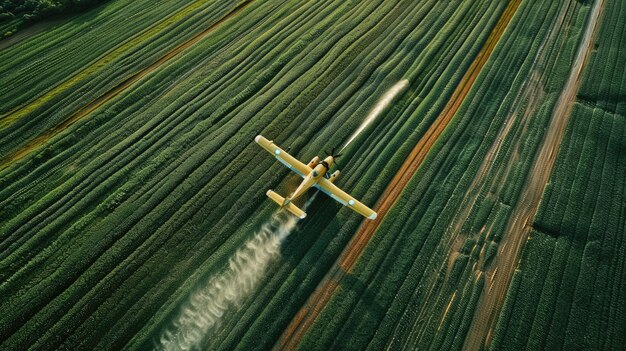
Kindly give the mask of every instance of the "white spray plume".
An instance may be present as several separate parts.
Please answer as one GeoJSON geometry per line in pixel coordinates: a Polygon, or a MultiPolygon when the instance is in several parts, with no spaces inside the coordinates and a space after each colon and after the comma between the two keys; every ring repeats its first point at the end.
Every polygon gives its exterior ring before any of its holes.
{"type": "MultiPolygon", "coordinates": [[[[228,266],[221,272],[209,278],[205,285],[193,292],[177,316],[162,334],[156,345],[157,350],[185,350],[200,349],[204,340],[217,331],[225,318],[237,311],[248,296],[255,291],[271,262],[279,256],[281,244],[297,226],[297,221],[296,217],[283,211],[277,211],[272,216],[229,260],[228,266]]],[[[310,205],[316,196],[317,192],[304,204],[304,211],[310,205]]]]}
{"type": "Polygon", "coordinates": [[[405,90],[409,86],[409,82],[407,79],[403,79],[395,84],[385,92],[382,97],[378,101],[374,107],[366,117],[357,130],[352,134],[348,140],[341,149],[340,152],[344,149],[369,125],[377,118],[392,101],[395,97],[405,90]]]}

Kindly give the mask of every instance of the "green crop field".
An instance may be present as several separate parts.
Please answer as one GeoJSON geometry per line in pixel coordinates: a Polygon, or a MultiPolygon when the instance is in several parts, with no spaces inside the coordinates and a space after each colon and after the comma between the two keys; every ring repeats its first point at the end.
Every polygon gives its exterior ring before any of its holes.
{"type": "Polygon", "coordinates": [[[274,0],[182,1],[106,0],[0,2],[0,65],[0,350],[270,350],[626,350],[626,2],[617,0],[408,1],[274,0]],[[261,133],[304,163],[334,147],[342,148],[337,185],[379,213],[370,221],[313,189],[298,204],[308,215],[299,222],[266,197],[268,188],[288,196],[301,180],[253,141],[261,133]]]}

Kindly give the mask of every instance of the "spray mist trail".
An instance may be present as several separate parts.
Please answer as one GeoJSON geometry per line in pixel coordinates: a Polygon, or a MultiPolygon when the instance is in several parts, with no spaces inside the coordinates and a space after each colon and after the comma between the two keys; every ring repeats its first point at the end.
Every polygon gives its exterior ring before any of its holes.
{"type": "MultiPolygon", "coordinates": [[[[156,348],[160,350],[188,350],[201,348],[204,341],[217,331],[226,318],[236,312],[248,296],[255,291],[257,285],[265,275],[267,269],[272,261],[280,255],[280,245],[296,227],[297,223],[296,217],[283,211],[277,211],[272,216],[229,260],[228,266],[221,272],[211,277],[206,284],[191,294],[190,298],[170,325],[163,333],[157,343],[156,348]]],[[[305,210],[312,202],[316,196],[317,192],[304,205],[305,210]]]]}
{"type": "Polygon", "coordinates": [[[368,126],[378,117],[393,100],[397,96],[408,88],[409,84],[408,80],[405,79],[398,82],[385,92],[385,93],[366,117],[362,123],[356,131],[352,134],[348,140],[341,149],[340,152],[344,149],[368,126]]]}

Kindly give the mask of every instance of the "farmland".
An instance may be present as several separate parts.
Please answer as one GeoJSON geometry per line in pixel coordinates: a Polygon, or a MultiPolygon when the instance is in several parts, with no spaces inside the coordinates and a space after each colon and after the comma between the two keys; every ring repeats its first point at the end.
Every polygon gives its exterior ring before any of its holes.
{"type": "Polygon", "coordinates": [[[164,349],[194,347],[201,349],[444,349],[561,349],[618,350],[626,345],[626,245],[626,4],[616,0],[405,1],[278,0],[178,1],[111,0],[83,12],[65,17],[40,31],[28,33],[0,49],[0,296],[0,349],[164,349]],[[299,179],[253,142],[260,133],[305,163],[323,150],[344,144],[382,95],[402,79],[410,85],[341,153],[339,186],[380,213],[376,221],[367,221],[320,193],[309,199],[306,219],[296,224],[264,196],[268,188],[284,194],[296,188],[299,179]],[[217,316],[219,323],[187,321],[188,309],[199,319],[217,316]],[[239,291],[236,299],[220,290],[227,285],[239,291]],[[270,237],[276,231],[283,233],[279,242],[270,237]],[[253,261],[254,275],[245,269],[253,261]]]}
{"type": "Polygon", "coordinates": [[[0,37],[7,37],[13,35],[20,29],[47,18],[60,15],[66,15],[70,13],[80,11],[96,5],[99,0],[58,0],[54,1],[46,0],[21,1],[17,0],[3,0],[0,4],[0,37]]]}

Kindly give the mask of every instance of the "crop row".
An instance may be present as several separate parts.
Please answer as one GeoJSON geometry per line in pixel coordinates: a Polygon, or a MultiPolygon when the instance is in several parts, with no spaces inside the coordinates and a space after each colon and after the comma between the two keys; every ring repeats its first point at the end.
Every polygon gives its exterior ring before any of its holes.
{"type": "Polygon", "coordinates": [[[354,268],[347,276],[302,342],[303,347],[371,349],[393,348],[422,349],[461,349],[474,315],[478,297],[489,282],[484,274],[494,257],[510,212],[510,205],[516,202],[552,107],[569,71],[579,34],[589,11],[589,6],[581,6],[576,1],[550,2],[526,2],[521,4],[503,37],[450,125],[434,146],[429,157],[406,187],[398,201],[390,211],[354,268]],[[561,56],[553,55],[557,50],[561,51],[561,56]]]}
{"type": "Polygon", "coordinates": [[[123,1],[117,1],[103,8],[102,13],[97,9],[84,14],[59,27],[2,51],[0,55],[4,59],[0,68],[4,73],[1,82],[2,96],[0,103],[3,116],[1,121],[0,138],[3,142],[0,148],[0,155],[4,156],[18,149],[41,133],[55,127],[85,105],[110,91],[137,72],[146,69],[180,42],[200,33],[236,7],[238,1],[222,3],[194,1],[180,9],[180,5],[164,2],[158,6],[150,6],[141,2],[133,2],[130,6],[123,1]],[[173,13],[162,20],[155,21],[163,12],[173,13]]]}
{"type": "MultiPolygon", "coordinates": [[[[439,114],[507,4],[497,2],[379,1],[287,1],[253,2],[223,24],[82,119],[0,173],[0,294],[5,297],[0,303],[0,346],[13,349],[149,348],[192,291],[225,265],[228,258],[276,209],[263,195],[268,187],[285,193],[298,181],[253,143],[254,136],[261,133],[306,162],[322,149],[342,144],[377,100],[397,80],[408,78],[412,87],[383,118],[346,150],[339,185],[372,205],[421,136],[439,114]]],[[[532,155],[568,70],[589,6],[575,1],[549,2],[524,1],[455,119],[380,228],[353,271],[341,283],[340,290],[303,340],[303,347],[378,348],[385,346],[460,348],[482,289],[490,283],[482,271],[494,255],[512,204],[516,202],[532,155]],[[475,188],[475,197],[469,204],[462,199],[475,188]],[[538,102],[528,98],[546,86],[538,102]]],[[[181,10],[168,2],[150,13],[115,1],[98,11],[91,11],[58,28],[19,44],[20,51],[31,56],[7,62],[6,71],[16,71],[10,86],[32,73],[42,82],[35,87],[24,87],[10,99],[35,106],[40,96],[46,101],[0,131],[8,144],[2,152],[15,149],[136,72],[211,25],[243,2],[192,2],[181,10]],[[91,50],[72,44],[76,29],[92,25],[107,36],[106,45],[91,50]],[[30,67],[21,66],[35,58],[45,38],[60,38],[53,44],[64,52],[30,67]],[[113,37],[122,30],[123,16],[135,12],[142,16],[128,36],[113,37]],[[53,78],[42,75],[63,63],[64,54],[82,58],[53,78]]],[[[269,349],[341,252],[362,219],[320,195],[259,288],[209,341],[209,348],[269,349]]],[[[610,285],[619,305],[619,275],[612,262],[604,267],[617,284],[610,285]]],[[[515,275],[513,287],[526,286],[528,269],[515,275]]],[[[603,306],[610,321],[621,310],[603,306]]],[[[519,308],[508,299],[505,312],[519,308]]],[[[588,257],[597,258],[597,246],[589,249],[588,257]]]]}
{"type": "Polygon", "coordinates": [[[626,57],[615,48],[615,28],[624,28],[626,7],[618,2],[607,2],[603,24],[596,40],[596,50],[585,69],[584,80],[579,92],[580,101],[574,105],[571,119],[557,159],[557,164],[549,183],[545,189],[541,205],[533,223],[535,230],[532,234],[520,265],[516,284],[512,285],[508,293],[506,308],[500,319],[493,348],[506,343],[514,348],[543,349],[621,349],[626,334],[623,317],[626,308],[623,270],[625,221],[624,202],[626,171],[626,119],[620,104],[610,103],[624,88],[624,80],[615,75],[626,63],[626,57]]]}
{"type": "MultiPolygon", "coordinates": [[[[181,157],[177,162],[169,167],[164,166],[168,160],[166,152],[172,153],[175,152],[182,153],[186,151],[191,151],[197,154],[198,150],[205,152],[213,153],[210,148],[214,148],[222,144],[225,140],[216,140],[212,143],[203,143],[198,145],[195,137],[190,138],[196,142],[190,145],[185,145],[185,142],[189,142],[187,138],[181,138],[177,142],[171,141],[171,145],[167,146],[168,139],[163,137],[168,135],[164,133],[170,133],[169,137],[172,138],[172,132],[177,132],[184,134],[186,128],[189,132],[193,129],[188,126],[191,123],[197,126],[198,120],[193,118],[187,120],[187,126],[183,123],[176,123],[176,118],[181,116],[173,115],[171,110],[163,112],[160,116],[165,119],[169,118],[174,120],[166,123],[162,120],[152,118],[148,115],[161,106],[153,106],[153,111],[148,111],[146,118],[150,118],[152,125],[141,125],[141,121],[132,121],[144,129],[139,131],[138,135],[133,136],[123,144],[118,146],[117,148],[109,149],[111,152],[100,155],[100,158],[92,159],[91,166],[95,166],[95,164],[100,163],[100,167],[106,167],[103,169],[93,168],[73,173],[62,186],[66,186],[68,190],[58,189],[57,193],[68,199],[56,199],[56,202],[50,202],[51,205],[65,206],[69,209],[75,209],[68,212],[61,212],[62,215],[55,217],[51,215],[46,216],[47,221],[40,223],[31,222],[35,225],[47,228],[50,236],[56,232],[62,232],[61,239],[65,236],[72,236],[72,230],[77,231],[83,230],[84,226],[91,221],[97,219],[97,216],[103,217],[109,213],[115,206],[120,206],[119,210],[113,215],[108,217],[111,224],[109,228],[105,223],[101,226],[103,233],[100,235],[112,233],[104,233],[106,231],[113,231],[118,228],[124,234],[122,226],[114,222],[120,218],[128,218],[127,211],[135,214],[135,217],[140,216],[141,212],[141,208],[136,208],[136,203],[126,204],[125,208],[121,203],[125,199],[123,193],[128,189],[137,190],[135,197],[141,199],[141,196],[145,194],[142,189],[133,189],[133,187],[137,188],[146,180],[145,176],[149,175],[159,169],[158,167],[162,167],[164,174],[160,177],[155,177],[153,181],[146,185],[154,190],[147,194],[151,196],[158,190],[164,190],[162,185],[157,189],[152,188],[158,186],[161,180],[167,180],[170,188],[174,187],[179,184],[181,175],[184,179],[197,165],[198,161],[204,161],[208,156],[196,157],[194,161],[188,156],[181,157]],[[116,183],[128,176],[128,171],[137,166],[137,164],[143,165],[143,170],[139,172],[137,176],[127,181],[124,187],[115,193],[111,194],[109,192],[111,186],[115,186],[116,183]],[[142,151],[158,151],[159,147],[168,149],[160,153],[161,159],[153,164],[148,163],[138,157],[142,151]],[[59,227],[55,228],[45,223],[54,220],[60,224],[69,227],[75,219],[72,222],[72,215],[80,215],[80,209],[84,212],[79,222],[73,224],[73,226],[64,232],[59,227]],[[151,134],[150,136],[154,142],[149,144],[146,132],[154,131],[155,126],[159,126],[160,123],[163,128],[151,134]],[[100,202],[98,197],[106,197],[110,194],[113,199],[113,202],[106,201],[100,202]],[[143,137],[146,142],[141,145],[137,143],[137,137],[143,137]],[[179,165],[183,162],[187,162],[188,166],[184,169],[179,165]],[[119,155],[120,150],[127,151],[126,155],[119,155]],[[121,162],[118,167],[114,167],[119,159],[121,158],[121,162]],[[116,156],[123,156],[113,161],[111,158],[116,156]],[[115,172],[119,173],[110,178],[110,174],[115,172]],[[80,191],[88,192],[88,196],[83,195],[80,191]],[[179,175],[171,175],[172,171],[179,175]],[[88,212],[94,207],[95,211],[88,212]],[[190,148],[195,144],[195,149],[190,148]],[[165,176],[169,173],[169,177],[165,176]],[[145,163],[141,164],[142,160],[145,163]],[[69,223],[62,223],[65,222],[69,221],[69,223]]],[[[69,258],[80,257],[76,252],[75,247],[83,247],[80,237],[76,239],[77,243],[68,243],[64,240],[57,239],[52,243],[54,250],[64,250],[69,258]]],[[[212,176],[226,166],[225,164],[218,164],[214,166],[208,165],[211,169],[207,172],[200,172],[197,174],[207,177],[212,176]]],[[[235,79],[243,77],[248,79],[256,77],[256,72],[251,69],[245,77],[243,70],[239,70],[239,75],[234,75],[235,79]]],[[[210,96],[211,93],[215,93],[219,86],[210,90],[200,85],[194,93],[202,92],[210,96]]],[[[37,231],[26,230],[25,233],[36,234],[37,240],[47,235],[45,230],[35,230],[37,231]]],[[[42,210],[46,211],[52,207],[44,202],[40,207],[40,210],[36,208],[32,210],[32,214],[42,210]]],[[[194,183],[194,179],[189,179],[190,184],[203,186],[205,182],[199,181],[194,183]]],[[[178,207],[163,203],[163,207],[172,210],[178,209],[178,207]]],[[[217,155],[212,161],[216,161],[223,162],[223,155],[217,155]]],[[[91,232],[88,239],[94,241],[97,233],[91,232]]],[[[90,250],[96,251],[89,254],[97,254],[96,245],[90,245],[90,250]]],[[[106,235],[106,239],[110,242],[116,238],[112,235],[106,235]]],[[[222,139],[229,137],[218,130],[214,130],[213,134],[217,133],[223,134],[222,139]]],[[[231,73],[232,69],[228,67],[223,67],[222,71],[231,73]]],[[[77,275],[82,273],[79,267],[74,266],[72,269],[76,270],[77,275]]],[[[155,160],[156,156],[144,153],[144,157],[151,157],[155,160]]],[[[55,265],[47,265],[45,268],[55,270],[55,265]]],[[[179,87],[179,91],[187,90],[188,86],[179,87]]],[[[46,255],[40,255],[40,262],[46,259],[46,255]]],[[[62,282],[55,284],[47,284],[50,289],[62,282]]],[[[168,97],[172,98],[181,96],[174,93],[168,97]]],[[[40,243],[33,246],[34,250],[42,246],[40,243]]],[[[222,100],[227,102],[232,99],[225,96],[222,100]]],[[[204,123],[205,130],[212,125],[208,123],[204,123]]],[[[241,145],[238,140],[232,140],[231,143],[241,145]]],[[[28,218],[29,213],[22,212],[23,217],[28,218]]],[[[13,249],[13,256],[19,257],[19,253],[17,253],[13,249]]],[[[26,274],[28,266],[20,272],[26,274]]],[[[53,182],[51,178],[45,183],[49,184],[53,182]]],[[[257,31],[262,31],[268,28],[258,28],[257,31]]],[[[281,47],[277,47],[275,52],[280,52],[281,47]]],[[[186,62],[193,63],[188,56],[186,62]]],[[[126,116],[119,116],[123,122],[126,116]]],[[[242,26],[240,30],[246,30],[246,26],[242,26]]],[[[195,52],[201,52],[202,48],[198,48],[195,52]]],[[[153,81],[159,81],[160,77],[156,77],[153,81]]],[[[12,222],[20,224],[19,219],[12,222]]],[[[170,193],[170,199],[176,199],[170,193]]],[[[81,297],[77,294],[69,297],[81,297]]],[[[257,64],[262,67],[265,62],[257,64]]],[[[241,163],[237,166],[241,167],[245,163],[241,163]]],[[[119,138],[125,135],[115,135],[119,138]]],[[[49,196],[53,201],[55,200],[53,196],[49,196]]],[[[171,72],[164,72],[164,74],[171,74],[171,72]]],[[[169,195],[162,191],[160,191],[164,195],[169,195]]],[[[180,220],[186,218],[186,216],[182,216],[180,220]]],[[[228,91],[221,94],[227,95],[228,91]]],[[[189,114],[183,116],[189,118],[189,114]]],[[[287,7],[284,11],[289,11],[287,7]]],[[[246,53],[241,53],[243,57],[246,53]]],[[[267,167],[270,162],[266,162],[267,167]]],[[[206,140],[201,137],[200,140],[206,140]]],[[[122,103],[128,102],[128,98],[127,100],[122,103]]],[[[219,178],[222,179],[230,179],[228,178],[219,178]]],[[[14,231],[6,231],[10,233],[14,231]]],[[[260,15],[265,15],[261,12],[260,15]]],[[[195,129],[200,131],[200,128],[195,129]]],[[[89,141],[85,140],[86,144],[89,141]]],[[[232,153],[237,155],[237,152],[232,153]]],[[[132,194],[127,194],[127,197],[132,194]]],[[[202,232],[197,234],[204,234],[202,232]]],[[[84,264],[89,262],[85,261],[84,264]]],[[[179,120],[178,122],[184,122],[179,120]]],[[[29,250],[24,252],[30,252],[29,250]]],[[[30,267],[33,261],[31,261],[30,267]]],[[[220,74],[220,72],[215,73],[220,74]]]]}
{"type": "MultiPolygon", "coordinates": [[[[339,145],[352,131],[342,125],[356,126],[384,91],[403,77],[413,82],[410,96],[359,147],[345,156],[351,174],[339,183],[371,204],[411,146],[406,141],[414,142],[435,114],[425,120],[423,111],[442,107],[449,82],[457,80],[480,45],[473,40],[445,41],[446,35],[474,27],[452,6],[428,0],[417,4],[406,1],[390,2],[290,1],[254,3],[169,63],[156,70],[28,156],[2,171],[2,254],[0,291],[5,295],[0,335],[5,347],[90,348],[95,346],[149,348],[155,335],[198,283],[225,264],[225,260],[275,208],[263,198],[266,187],[276,187],[288,173],[251,142],[259,132],[290,148],[295,155],[305,160],[329,145],[339,145]]],[[[311,209],[311,221],[305,223],[285,250],[286,259],[276,264],[276,275],[268,278],[258,300],[246,312],[244,324],[215,342],[251,346],[261,335],[263,345],[273,341],[331,264],[359,222],[360,216],[342,211],[333,219],[338,207],[322,199],[311,209]],[[262,324],[271,315],[275,324],[262,324]]]]}
{"type": "Polygon", "coordinates": [[[626,94],[626,67],[621,63],[626,62],[626,52],[624,38],[626,31],[626,21],[614,14],[623,13],[625,5],[619,2],[609,2],[606,7],[611,9],[611,16],[605,16],[606,19],[602,21],[599,35],[594,45],[596,49],[592,52],[585,70],[578,96],[581,102],[593,105],[626,116],[626,104],[625,100],[626,94]]]}
{"type": "Polygon", "coordinates": [[[77,2],[71,1],[30,1],[7,0],[0,2],[0,37],[13,35],[18,30],[22,27],[33,22],[56,15],[67,15],[75,11],[79,11],[97,5],[98,0],[90,0],[77,2]]]}
{"type": "Polygon", "coordinates": [[[532,235],[520,268],[520,286],[509,291],[512,311],[503,314],[497,335],[499,342],[506,340],[516,346],[529,348],[580,347],[587,349],[616,349],[623,342],[624,328],[619,316],[624,314],[623,280],[619,267],[623,264],[624,234],[624,219],[623,202],[626,165],[623,160],[626,133],[624,116],[611,114],[600,109],[593,109],[577,104],[574,109],[571,123],[564,144],[569,146],[559,155],[559,164],[544,194],[544,199],[534,225],[537,230],[532,235]],[[523,322],[515,322],[519,317],[523,322]],[[516,340],[510,339],[515,334],[516,340]]]}
{"type": "MultiPolygon", "coordinates": [[[[262,328],[268,324],[276,325],[284,322],[275,318],[276,314],[281,317],[286,315],[289,316],[294,314],[303,302],[301,296],[310,292],[311,286],[307,281],[308,287],[304,286],[309,290],[303,290],[298,287],[298,299],[289,298],[289,290],[293,289],[293,282],[288,281],[287,284],[283,284],[281,295],[285,296],[282,300],[272,301],[272,305],[265,309],[261,317],[257,319],[253,325],[254,328],[262,328]],[[285,302],[289,302],[288,308],[285,308],[285,302]]],[[[436,117],[441,110],[441,104],[446,99],[437,100],[438,106],[431,109],[430,108],[428,99],[422,105],[418,93],[417,97],[419,100],[409,103],[409,106],[419,102],[419,106],[417,110],[410,110],[404,111],[403,114],[410,113],[414,115],[409,118],[419,121],[429,121],[436,117]]],[[[460,31],[458,36],[454,37],[459,41],[455,42],[448,40],[449,45],[474,45],[477,42],[483,42],[488,32],[484,31],[480,31],[472,33],[467,31],[475,27],[465,27],[466,23],[464,26],[459,28],[460,31]],[[471,39],[475,34],[479,39],[475,41],[471,39]],[[461,33],[468,33],[466,34],[460,34],[461,33]]],[[[430,98],[437,96],[441,97],[437,92],[449,83],[445,75],[441,76],[437,75],[433,75],[432,80],[438,84],[431,88],[429,92],[430,98]]],[[[413,135],[410,135],[410,139],[402,146],[410,148],[414,145],[417,140],[424,132],[424,128],[429,125],[421,123],[418,127],[416,135],[414,130],[409,129],[413,135]]],[[[383,185],[390,180],[390,176],[383,173],[379,173],[375,180],[368,180],[365,184],[370,183],[370,189],[378,189],[382,191],[379,180],[383,181],[383,185]]],[[[380,165],[380,161],[376,162],[370,162],[368,167],[363,169],[363,174],[359,168],[349,168],[355,170],[351,172],[350,177],[357,177],[370,172],[380,165]]],[[[325,270],[327,270],[331,262],[325,261],[316,261],[316,256],[305,257],[307,265],[316,262],[314,267],[326,267],[325,270]]],[[[484,11],[492,17],[475,18],[477,20],[493,22],[502,8],[502,7],[495,9],[484,11]]],[[[333,246],[328,248],[336,252],[335,256],[341,248],[349,237],[345,234],[351,234],[351,232],[344,233],[345,225],[339,233],[344,238],[340,238],[343,242],[339,245],[333,244],[333,246]]],[[[259,337],[254,334],[247,334],[244,342],[238,345],[243,348],[252,346],[254,341],[252,337],[259,337]]],[[[455,16],[463,18],[462,14],[466,14],[466,11],[476,10],[461,6],[455,14],[455,16]]],[[[320,274],[317,272],[306,272],[305,279],[320,280],[313,274],[320,274]]],[[[328,236],[336,235],[336,229],[329,232],[325,230],[321,235],[328,236]]],[[[377,156],[367,152],[357,151],[361,155],[367,155],[366,158],[372,158],[377,156]]],[[[269,334],[267,339],[270,344],[277,335],[269,334]]],[[[397,150],[391,162],[397,162],[398,153],[397,150]]],[[[443,32],[442,36],[447,37],[451,37],[451,33],[443,32]]],[[[389,126],[384,124],[379,127],[381,131],[389,126]]],[[[400,160],[403,160],[406,154],[403,149],[400,160]]],[[[352,223],[350,230],[357,229],[352,223]]],[[[315,339],[315,345],[322,347],[315,339]]],[[[375,131],[373,135],[380,135],[383,133],[377,133],[375,131]]],[[[307,344],[305,339],[303,341],[305,346],[312,344],[307,344]]],[[[449,92],[448,88],[444,88],[444,92],[449,92]]],[[[319,247],[312,248],[318,252],[319,247]]],[[[407,120],[403,116],[400,121],[407,120]]],[[[302,269],[306,269],[306,265],[302,265],[302,269]]],[[[294,279],[302,279],[295,275],[294,279]]],[[[456,60],[460,58],[457,53],[456,60]]],[[[466,50],[461,49],[461,53],[466,50]]],[[[483,3],[482,6],[488,6],[483,3]]],[[[453,27],[447,30],[453,30],[453,27]]],[[[385,117],[387,119],[393,116],[385,117]]],[[[402,101],[401,105],[406,102],[402,101]]],[[[353,188],[350,184],[348,187],[353,188]]],[[[337,241],[339,237],[334,240],[337,241]]],[[[455,47],[451,46],[450,49],[455,47]]],[[[234,342],[235,340],[230,341],[234,342]]]]}
{"type": "MultiPolygon", "coordinates": [[[[244,349],[269,347],[303,302],[337,255],[358,223],[359,218],[354,218],[351,213],[345,214],[339,213],[340,220],[331,219],[338,207],[332,205],[317,209],[315,205],[310,212],[311,222],[306,223],[292,243],[285,248],[285,254],[288,258],[288,266],[273,272],[271,280],[246,306],[242,311],[243,318],[234,322],[235,330],[225,328],[222,334],[212,339],[213,344],[226,349],[237,347],[244,349]],[[291,261],[298,262],[298,266],[293,269],[291,261]],[[339,228],[339,224],[348,219],[350,221],[339,228]],[[299,261],[303,254],[307,255],[299,261]]],[[[394,155],[394,146],[405,141],[408,133],[412,133],[415,127],[406,126],[405,118],[398,118],[397,113],[408,113],[415,112],[399,110],[396,114],[385,118],[390,122],[379,126],[380,132],[372,132],[383,146],[393,134],[392,144],[381,153],[364,152],[358,154],[364,156],[356,166],[346,165],[352,170],[348,176],[348,182],[358,180],[360,185],[353,186],[348,183],[347,187],[355,190],[357,194],[368,184],[372,192],[382,190],[380,183],[388,180],[392,174],[382,167],[380,158],[393,156],[396,160],[390,165],[397,164],[398,155],[394,155]]],[[[420,61],[410,57],[396,54],[391,59],[407,62],[418,67],[409,67],[405,77],[412,81],[417,69],[423,70],[426,63],[434,65],[432,61],[420,61]]],[[[424,31],[428,35],[436,34],[436,29],[421,27],[410,34],[408,41],[423,40],[424,31]]],[[[422,84],[445,84],[446,80],[434,75],[432,79],[422,80],[422,84]]],[[[423,16],[431,10],[433,4],[429,2],[428,6],[416,7],[415,11],[423,16]]],[[[419,114],[410,120],[414,125],[422,121],[419,114]]],[[[402,67],[389,63],[388,67],[402,71],[402,67]]],[[[412,99],[417,98],[419,90],[426,89],[418,86],[412,99]]],[[[414,21],[420,21],[420,16],[412,17],[407,13],[408,18],[414,21]]],[[[375,45],[386,45],[385,40],[381,38],[375,45]]],[[[410,51],[410,55],[420,55],[419,51],[410,51]]],[[[387,87],[373,97],[380,96],[387,87]]],[[[403,40],[403,36],[399,35],[396,40],[403,40]]],[[[408,102],[402,101],[399,105],[404,106],[408,102]]],[[[429,108],[426,103],[419,108],[429,108]]],[[[371,62],[365,58],[360,62],[371,62]]],[[[374,49],[367,54],[378,52],[374,49]]],[[[381,78],[389,76],[381,73],[381,78]]],[[[350,130],[343,129],[344,134],[350,130]]],[[[429,95],[431,99],[437,95],[429,95]]],[[[430,76],[433,72],[426,71],[430,76]]]]}

